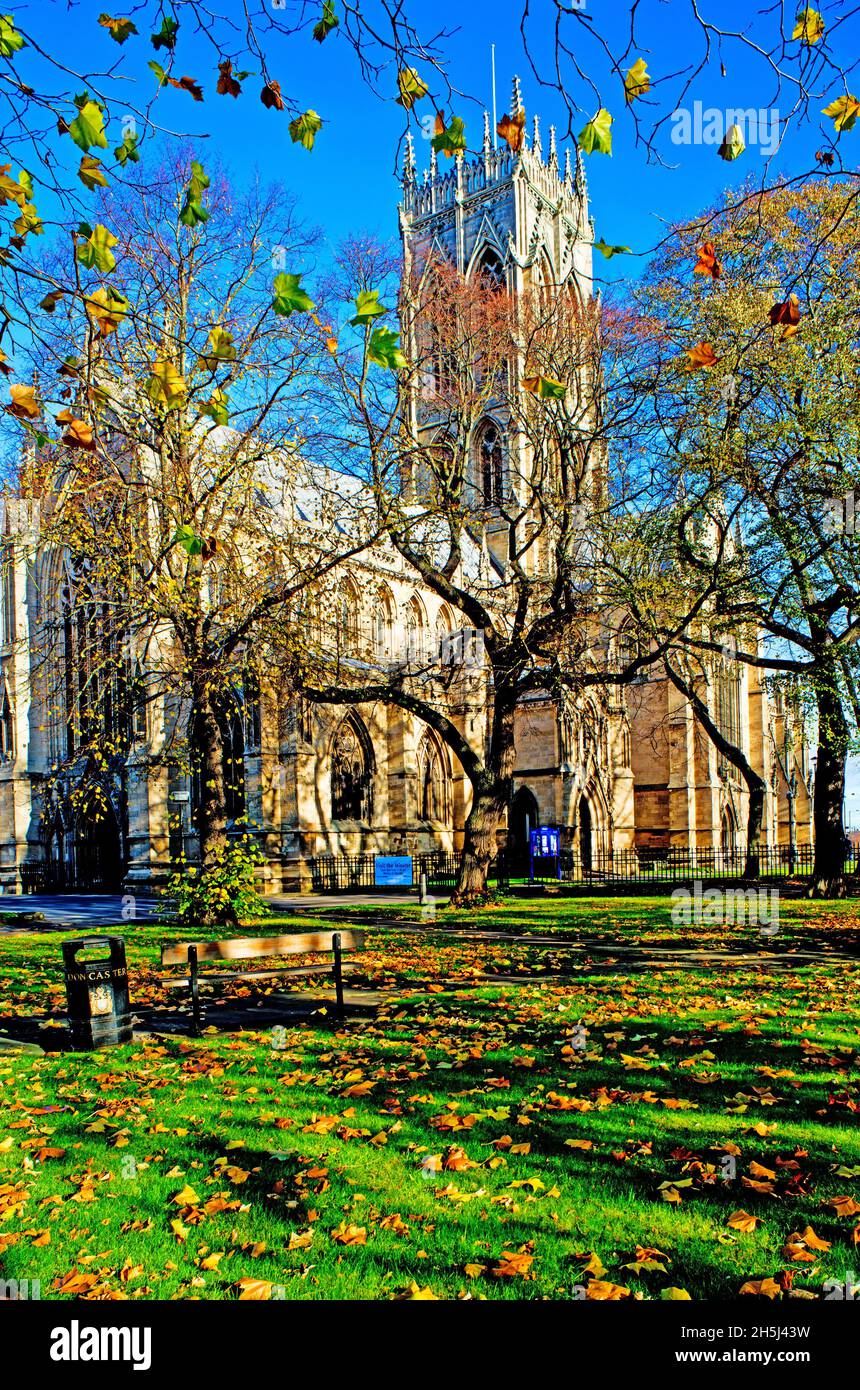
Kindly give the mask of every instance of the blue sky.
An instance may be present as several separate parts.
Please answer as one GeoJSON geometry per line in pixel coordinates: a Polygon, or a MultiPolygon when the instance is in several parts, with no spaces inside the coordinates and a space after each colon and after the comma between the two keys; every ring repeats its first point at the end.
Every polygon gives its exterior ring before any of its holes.
{"type": "MultiPolygon", "coordinates": [[[[321,228],[330,248],[352,233],[368,232],[385,239],[397,237],[395,156],[404,121],[392,70],[381,79],[387,98],[375,98],[361,82],[353,52],[337,31],[320,46],[307,34],[266,46],[266,63],[299,109],[314,108],[325,121],[312,153],[289,141],[287,114],[265,110],[259,101],[260,77],[250,76],[239,99],[215,95],[215,55],[206,37],[181,24],[174,73],[191,75],[204,87],[205,103],[194,103],[187,93],[164,89],[157,104],[162,126],[199,140],[198,155],[203,165],[222,162],[238,184],[258,174],[291,188],[307,221],[321,228]]],[[[649,162],[643,149],[637,147],[619,79],[573,15],[562,17],[579,63],[593,78],[600,97],[569,66],[562,71],[570,100],[582,110],[573,123],[577,132],[602,104],[614,114],[612,158],[595,153],[585,161],[597,238],[631,247],[637,255],[597,261],[596,272],[611,280],[639,273],[668,225],[700,211],[727,189],[763,175],[767,164],[760,146],[748,139],[748,150],[731,164],[720,159],[714,144],[673,144],[668,119],[678,99],[682,74],[703,56],[703,38],[692,22],[690,0],[640,0],[638,42],[626,61],[645,57],[654,86],[639,109],[667,116],[658,147],[664,164],[649,162]]],[[[550,123],[568,124],[559,94],[541,89],[524,52],[519,28],[521,5],[478,0],[443,11],[429,0],[411,0],[407,8],[419,33],[434,34],[440,26],[460,27],[442,44],[453,84],[463,92],[444,108],[464,118],[471,149],[481,144],[483,108],[492,106],[490,45],[495,45],[498,115],[509,109],[512,76],[518,73],[529,121],[538,112],[546,145],[550,123]]],[[[70,11],[61,0],[38,0],[38,4],[9,6],[25,30],[30,22],[46,48],[83,76],[120,58],[134,84],[135,104],[144,104],[156,85],[147,61],[164,61],[143,30],[120,51],[97,21],[106,8],[118,17],[134,7],[86,0],[70,11]]],[[[730,41],[714,57],[682,101],[693,117],[696,102],[721,112],[734,108],[762,111],[766,136],[772,111],[785,118],[794,94],[789,86],[779,93],[769,64],[730,41]]],[[[810,167],[833,124],[819,112],[841,89],[823,95],[826,83],[821,81],[809,125],[791,125],[767,173],[793,173],[810,167]]],[[[700,10],[728,30],[755,25],[754,37],[765,45],[775,39],[776,13],[754,18],[757,7],[739,0],[700,0],[700,10]]],[[[532,0],[531,51],[538,70],[551,73],[554,0],[532,0]]],[[[623,46],[623,21],[630,7],[619,0],[584,0],[589,14],[614,47],[623,46]]],[[[837,54],[846,66],[857,61],[860,15],[839,34],[837,54]]],[[[860,770],[852,764],[846,805],[850,822],[860,823],[860,770]]],[[[860,126],[842,137],[846,161],[857,165],[860,126]]],[[[242,20],[238,0],[212,0],[227,19],[242,20]]],[[[827,24],[836,22],[843,0],[819,0],[827,24]]],[[[427,165],[430,145],[416,138],[419,172],[427,165]]],[[[108,130],[110,149],[122,139],[117,118],[108,130]]],[[[799,46],[793,45],[785,66],[790,70],[799,46]]],[[[68,141],[61,141],[69,156],[80,157],[68,141]]],[[[415,109],[420,114],[433,109],[427,100],[415,109]]],[[[144,145],[144,159],[155,158],[153,147],[144,145]]]]}

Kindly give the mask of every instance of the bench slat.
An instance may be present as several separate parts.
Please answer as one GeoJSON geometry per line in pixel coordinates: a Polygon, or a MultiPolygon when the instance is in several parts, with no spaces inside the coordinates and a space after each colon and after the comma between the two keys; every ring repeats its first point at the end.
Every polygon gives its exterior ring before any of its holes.
{"type": "MultiPolygon", "coordinates": [[[[318,975],[331,976],[332,971],[330,965],[311,965],[304,967],[285,967],[281,969],[240,971],[218,971],[200,972],[198,978],[201,984],[211,981],[252,981],[284,976],[300,978],[318,975]]],[[[167,989],[184,986],[190,984],[190,977],[186,975],[163,978],[163,987],[167,989]]]]}
{"type": "MultiPolygon", "coordinates": [[[[334,931],[255,938],[244,938],[205,942],[174,942],[163,945],[161,949],[161,962],[163,966],[188,964],[188,947],[196,944],[198,962],[217,960],[225,961],[332,951],[334,931]]],[[[363,943],[363,933],[359,931],[340,931],[341,950],[361,950],[363,943]]]]}

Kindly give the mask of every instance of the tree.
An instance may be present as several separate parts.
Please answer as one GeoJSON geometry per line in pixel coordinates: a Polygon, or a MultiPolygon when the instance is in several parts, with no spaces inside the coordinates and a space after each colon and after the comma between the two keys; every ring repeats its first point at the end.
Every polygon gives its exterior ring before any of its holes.
{"type": "MultiPolygon", "coordinates": [[[[38,340],[39,384],[15,398],[15,409],[37,433],[36,450],[21,483],[45,501],[41,545],[68,555],[76,583],[72,620],[85,635],[78,656],[91,672],[90,691],[101,689],[112,664],[129,659],[144,672],[145,700],[167,702],[174,743],[185,744],[198,792],[197,829],[203,870],[224,854],[231,772],[222,733],[230,702],[250,698],[265,679],[265,644],[287,602],[364,541],[344,541],[338,550],[295,524],[295,494],[308,480],[296,414],[331,337],[295,273],[272,271],[273,250],[289,263],[307,255],[313,244],[282,192],[257,188],[237,199],[222,176],[211,182],[198,163],[186,156],[165,166],[158,177],[105,201],[117,236],[107,261],[75,262],[76,294],[62,298],[38,340]],[[63,433],[53,442],[40,432],[52,407],[63,433]],[[206,217],[184,215],[190,200],[196,200],[206,217]],[[79,616],[96,612],[99,622],[81,625],[79,616]]],[[[87,695],[67,712],[89,744],[98,744],[105,730],[86,713],[92,701],[87,695]]],[[[314,483],[325,508],[325,479],[314,483]]],[[[55,281],[51,266],[35,272],[55,281]]]]}
{"type": "Polygon", "coordinates": [[[589,685],[599,692],[630,679],[660,654],[642,653],[615,667],[606,658],[622,616],[610,591],[596,580],[601,537],[629,489],[619,469],[614,497],[607,486],[607,444],[614,431],[631,427],[637,409],[634,376],[617,361],[608,390],[602,373],[622,320],[602,322],[597,304],[583,304],[570,286],[541,285],[520,299],[508,296],[490,274],[464,280],[450,263],[440,260],[416,269],[400,286],[399,305],[406,356],[392,331],[384,326],[380,290],[359,289],[352,321],[364,338],[361,352],[341,352],[333,361],[318,406],[326,417],[317,444],[338,459],[361,441],[363,481],[373,499],[378,526],[416,581],[443,600],[470,635],[472,699],[486,709],[486,738],[470,737],[452,710],[454,687],[463,679],[459,660],[409,647],[394,663],[356,663],[336,649],[330,631],[302,650],[292,643],[291,677],[309,700],[322,703],[384,702],[415,714],[445,740],[471,782],[472,796],[454,902],[465,905],[482,898],[513,788],[516,713],[526,695],[542,692],[561,703],[589,685]]]}
{"type": "Polygon", "coordinates": [[[659,370],[653,408],[661,425],[662,461],[684,495],[678,525],[678,553],[687,575],[712,596],[720,628],[705,637],[688,628],[684,638],[699,650],[716,652],[732,628],[764,633],[765,644],[738,648],[738,659],[767,671],[793,673],[806,681],[816,704],[818,748],[814,800],[816,847],[813,892],[828,894],[841,888],[845,842],[842,814],[845,766],[854,708],[858,601],[860,597],[857,540],[841,511],[857,484],[860,401],[855,190],[849,185],[821,183],[796,191],[786,187],[741,210],[732,201],[683,230],[656,262],[641,301],[657,327],[659,370]],[[743,544],[733,548],[730,538],[739,527],[743,544]],[[705,224],[710,240],[698,244],[705,224]]]}

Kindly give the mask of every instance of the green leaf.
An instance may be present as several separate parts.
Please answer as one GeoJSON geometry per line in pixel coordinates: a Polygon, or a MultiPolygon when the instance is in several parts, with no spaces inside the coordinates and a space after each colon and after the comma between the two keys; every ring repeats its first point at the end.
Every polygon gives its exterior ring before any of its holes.
{"type": "Polygon", "coordinates": [[[565,399],[567,392],[567,388],[565,384],[553,378],[540,375],[534,377],[524,378],[522,384],[524,389],[542,399],[565,399]]]}
{"type": "Polygon", "coordinates": [[[371,334],[367,349],[368,360],[390,370],[399,370],[407,367],[408,363],[400,348],[398,333],[393,330],[380,326],[374,329],[371,334]]]}
{"type": "Polygon", "coordinates": [[[351,326],[358,327],[364,327],[374,319],[386,313],[386,309],[379,304],[379,291],[362,290],[355,298],[356,314],[350,321],[351,326]]]}
{"type": "Polygon", "coordinates": [[[612,150],[611,126],[613,121],[612,115],[606,110],[601,108],[593,119],[586,124],[578,138],[579,146],[588,154],[596,152],[611,156],[612,150]]]}
{"type": "Polygon", "coordinates": [[[79,106],[79,114],[69,127],[69,133],[76,144],[86,153],[93,146],[106,148],[108,143],[104,127],[104,114],[102,108],[95,102],[88,98],[79,106]]]}
{"type": "Polygon", "coordinates": [[[78,176],[87,188],[93,190],[97,187],[108,187],[108,181],[101,161],[96,157],[89,155],[83,155],[78,171],[78,176]]]}
{"type": "Polygon", "coordinates": [[[17,235],[24,236],[29,234],[42,235],[44,230],[42,222],[35,205],[26,202],[20,209],[19,215],[14,224],[14,230],[17,235]]]}
{"type": "Polygon", "coordinates": [[[34,195],[34,188],[31,174],[25,169],[19,170],[18,183],[23,190],[27,198],[32,200],[34,195]]]}
{"type": "Polygon", "coordinates": [[[315,308],[314,303],[310,297],[300,285],[300,276],[281,272],[276,276],[273,287],[273,297],[272,306],[276,314],[286,317],[295,311],[304,312],[310,312],[315,308]]]}
{"type": "Polygon", "coordinates": [[[129,18],[114,18],[105,13],[99,16],[98,23],[109,31],[110,35],[121,46],[130,36],[139,33],[135,25],[129,18]]]}
{"type": "Polygon", "coordinates": [[[137,163],[140,161],[140,154],[137,145],[137,135],[129,133],[125,137],[122,144],[114,149],[114,158],[124,167],[128,162],[137,163]]]}
{"type": "Polygon", "coordinates": [[[429,88],[414,68],[408,67],[398,71],[398,83],[399,95],[396,101],[407,110],[411,109],[415,102],[427,95],[429,88]]]}
{"type": "Polygon", "coordinates": [[[322,15],[313,30],[313,38],[320,43],[339,25],[339,19],[335,11],[334,0],[324,0],[322,15]]]}
{"type": "Polygon", "coordinates": [[[8,58],[25,46],[25,41],[22,35],[16,30],[13,17],[9,15],[0,15],[0,56],[8,58]]]}
{"type": "Polygon", "coordinates": [[[216,369],[219,363],[236,360],[237,355],[232,333],[227,329],[217,325],[209,332],[206,351],[200,355],[199,363],[210,370],[216,369]]]}
{"type": "Polygon", "coordinates": [[[193,227],[207,221],[209,217],[209,212],[202,203],[202,196],[204,192],[210,185],[210,180],[202,166],[199,162],[193,161],[191,167],[191,173],[185,189],[185,199],[179,214],[179,219],[182,224],[188,227],[193,227]]]}
{"type": "Polygon", "coordinates": [[[438,152],[443,152],[449,157],[453,156],[457,151],[465,151],[467,147],[464,122],[462,118],[452,116],[450,123],[434,136],[431,141],[432,148],[438,152]]]}
{"type": "Polygon", "coordinates": [[[647,64],[643,58],[639,58],[628,71],[624,79],[625,97],[628,104],[647,93],[650,89],[651,84],[650,77],[647,72],[647,64]]]}
{"type": "Polygon", "coordinates": [[[837,132],[847,131],[853,128],[860,113],[860,101],[851,94],[844,94],[824,109],[822,114],[832,118],[837,132]]]}
{"type": "Polygon", "coordinates": [[[216,389],[201,408],[200,414],[209,418],[217,425],[226,426],[229,421],[229,405],[227,393],[220,389],[216,389]]]}
{"type": "Polygon", "coordinates": [[[157,78],[160,86],[166,85],[169,80],[167,72],[159,63],[154,60],[150,60],[147,65],[153,72],[157,78]]]}
{"type": "Polygon", "coordinates": [[[728,162],[732,161],[740,156],[747,149],[739,125],[733,124],[727,131],[718,152],[721,158],[728,162]]]}
{"type": "Polygon", "coordinates": [[[632,254],[631,250],[628,246],[614,245],[609,245],[602,238],[593,243],[594,248],[600,252],[605,258],[610,259],[616,255],[621,254],[632,254]]]}
{"type": "Polygon", "coordinates": [[[313,149],[315,138],[322,126],[322,120],[316,112],[310,109],[289,123],[289,131],[293,143],[299,143],[309,151],[313,149]]]}
{"type": "Polygon", "coordinates": [[[175,47],[179,24],[174,18],[165,17],[159,32],[150,36],[152,45],[156,50],[165,49],[171,52],[175,47]]]}
{"type": "Polygon", "coordinates": [[[180,525],[173,538],[173,544],[179,544],[189,556],[197,556],[202,554],[203,548],[203,541],[189,525],[180,525]]]}
{"type": "Polygon", "coordinates": [[[165,359],[158,359],[154,364],[146,388],[150,400],[156,405],[164,405],[169,411],[184,404],[187,396],[187,384],[172,362],[165,359]]]}
{"type": "Polygon", "coordinates": [[[102,273],[109,273],[116,267],[116,261],[111,248],[117,244],[117,238],[107,228],[98,223],[92,230],[87,224],[82,224],[78,234],[88,237],[85,241],[78,243],[76,249],[76,257],[81,264],[90,269],[96,269],[102,273]]]}

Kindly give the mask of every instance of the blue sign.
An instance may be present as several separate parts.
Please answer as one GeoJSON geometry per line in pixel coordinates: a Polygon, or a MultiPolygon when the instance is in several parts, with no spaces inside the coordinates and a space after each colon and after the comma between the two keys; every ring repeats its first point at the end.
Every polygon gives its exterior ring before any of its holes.
{"type": "Polygon", "coordinates": [[[379,856],[375,857],[374,874],[374,881],[376,886],[412,886],[413,880],[413,865],[412,856],[379,856]]]}
{"type": "Polygon", "coordinates": [[[560,830],[550,827],[538,827],[530,832],[530,850],[533,857],[558,857],[560,853],[560,830]]]}

